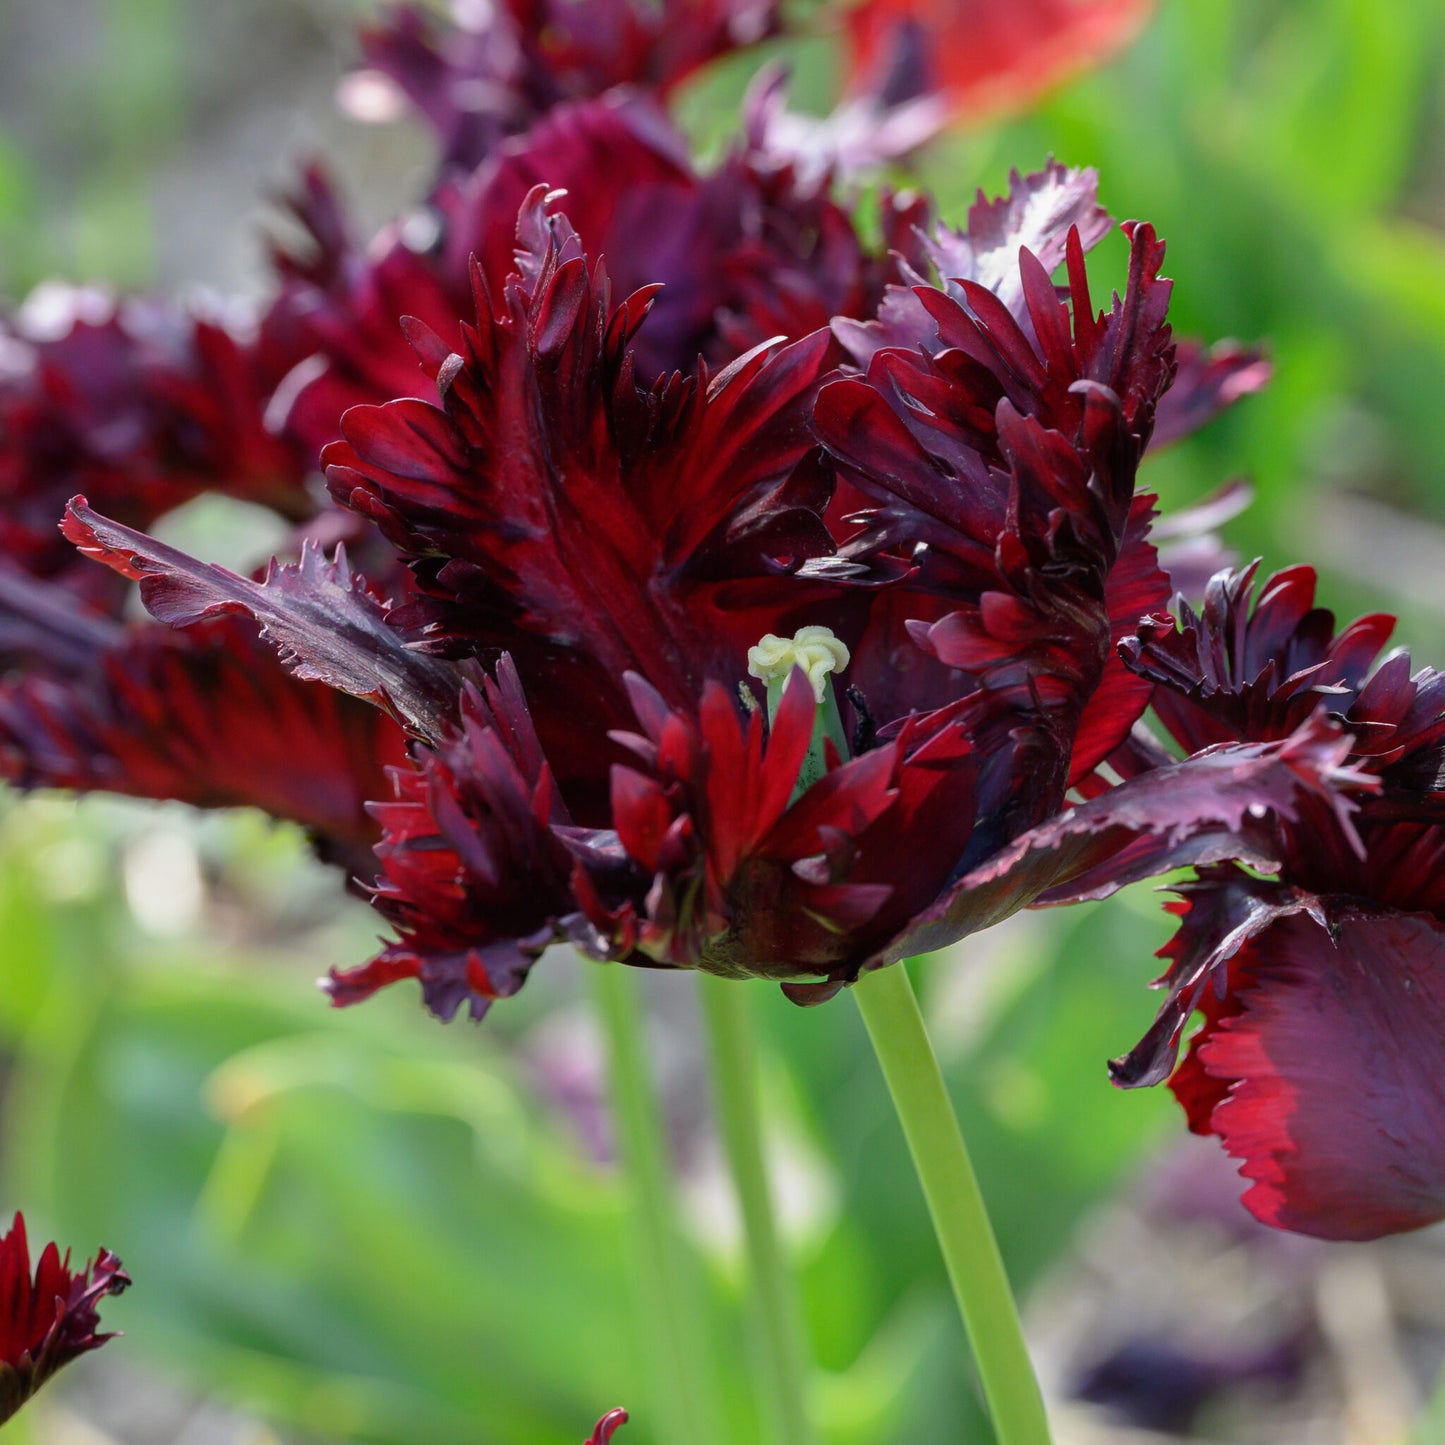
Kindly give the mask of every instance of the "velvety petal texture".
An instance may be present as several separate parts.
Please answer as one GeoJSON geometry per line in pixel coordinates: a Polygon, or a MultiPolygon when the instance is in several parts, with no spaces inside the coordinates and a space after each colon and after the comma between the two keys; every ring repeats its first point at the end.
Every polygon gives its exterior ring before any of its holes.
{"type": "Polygon", "coordinates": [[[1196,1132],[1216,1134],[1251,1183],[1243,1201],[1260,1219],[1277,1226],[1333,1239],[1367,1239],[1423,1226],[1445,1217],[1445,1087],[1440,1068],[1445,1027],[1445,926],[1436,918],[1339,900],[1317,910],[1284,915],[1251,937],[1232,960],[1227,997],[1205,1010],[1206,1022],[1172,1083],[1196,1132]]]}
{"type": "MultiPolygon", "coordinates": [[[[1288,569],[1258,584],[1252,567],[1213,578],[1199,612],[1181,602],[1178,617],[1149,616],[1120,650],[1131,669],[1155,682],[1154,711],[1184,748],[1264,745],[1327,713],[1343,740],[1335,799],[1304,797],[1298,809],[1267,811],[1249,823],[1272,862],[1264,879],[1222,862],[1179,887],[1179,930],[1164,950],[1166,999],[1154,1026],[1131,1052],[1110,1065],[1116,1082],[1129,1087],[1169,1079],[1196,1132],[1217,1135],[1251,1182],[1243,1202],[1267,1223],[1329,1238],[1364,1240],[1445,1218],[1445,1109],[1436,1083],[1445,1046],[1441,1005],[1445,796],[1442,792],[1445,684],[1428,668],[1412,675],[1408,656],[1399,652],[1376,664],[1394,619],[1373,614],[1338,630],[1332,615],[1315,604],[1315,574],[1305,566],[1288,569]],[[1197,1013],[1204,1021],[1174,1066],[1189,1018],[1197,1013]]],[[[1113,761],[1135,775],[1118,793],[1169,770],[1134,740],[1113,761]]]]}
{"type": "Polygon", "coordinates": [[[46,1245],[32,1271],[24,1218],[17,1212],[10,1231],[0,1238],[0,1424],[8,1420],[54,1373],[75,1358],[106,1343],[114,1334],[99,1333],[98,1303],[108,1295],[118,1295],[132,1283],[116,1256],[102,1248],[93,1261],[73,1272],[68,1251],[63,1258],[54,1242],[46,1245]]]}
{"type": "Polygon", "coordinates": [[[253,806],[306,827],[323,853],[365,879],[375,872],[371,850],[381,834],[365,805],[386,791],[386,767],[405,763],[405,734],[387,714],[333,689],[290,676],[248,622],[224,617],[180,633],[154,625],[113,626],[108,639],[68,670],[34,668],[0,689],[0,777],[23,788],[54,787],[180,801],[203,807],[253,806]]]}

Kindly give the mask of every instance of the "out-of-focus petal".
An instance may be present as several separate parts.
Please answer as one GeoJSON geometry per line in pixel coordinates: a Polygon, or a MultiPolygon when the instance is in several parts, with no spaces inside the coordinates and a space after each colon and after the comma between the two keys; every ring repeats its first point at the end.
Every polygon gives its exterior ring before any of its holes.
{"type": "Polygon", "coordinates": [[[629,85],[664,95],[707,61],[767,38],[779,28],[778,0],[516,0],[500,0],[497,4],[474,8],[451,24],[414,4],[392,4],[361,35],[363,53],[374,74],[391,82],[435,129],[442,144],[444,166],[457,171],[471,170],[503,142],[564,101],[594,98],[615,87],[629,85]]]}
{"type": "Polygon", "coordinates": [[[1109,58],[1133,39],[1153,10],[1152,0],[865,0],[846,11],[851,89],[865,94],[884,93],[894,101],[929,92],[941,92],[956,119],[973,123],[1023,109],[1042,93],[1109,58]]]}
{"type": "Polygon", "coordinates": [[[365,804],[386,791],[385,769],[405,762],[404,733],[385,713],[316,682],[291,677],[245,620],[221,617],[179,632],[144,622],[121,630],[83,661],[67,668],[39,667],[0,685],[0,777],[23,787],[53,787],[183,801],[201,807],[254,806],[310,829],[322,851],[365,880],[375,872],[369,850],[381,835],[365,804]]]}
{"type": "Polygon", "coordinates": [[[608,1412],[598,1423],[593,1433],[583,1445],[609,1445],[617,1429],[628,1421],[629,1415],[625,1409],[617,1408],[608,1412]]]}
{"type": "Polygon", "coordinates": [[[1261,350],[1226,340],[1207,347],[1192,341],[1181,341],[1177,348],[1178,370],[1175,380],[1158,407],[1153,445],[1158,449],[1192,433],[1238,401],[1262,389],[1270,380],[1273,367],[1261,350]]]}

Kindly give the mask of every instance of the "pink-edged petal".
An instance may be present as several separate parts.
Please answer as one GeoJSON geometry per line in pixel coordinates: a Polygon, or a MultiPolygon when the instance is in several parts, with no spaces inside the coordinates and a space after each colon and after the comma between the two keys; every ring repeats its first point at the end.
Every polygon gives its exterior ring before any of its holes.
{"type": "Polygon", "coordinates": [[[1325,925],[1303,913],[1281,919],[1248,940],[1231,967],[1231,1005],[1200,1034],[1176,1077],[1178,1093],[1196,1103],[1190,1122],[1197,1132],[1215,1133],[1252,1183],[1243,1198],[1248,1209],[1268,1224],[1326,1238],[1359,1240],[1421,1227],[1445,1216],[1445,929],[1436,919],[1332,899],[1325,925]],[[1201,1075],[1212,1088],[1194,1089],[1201,1075]]]}

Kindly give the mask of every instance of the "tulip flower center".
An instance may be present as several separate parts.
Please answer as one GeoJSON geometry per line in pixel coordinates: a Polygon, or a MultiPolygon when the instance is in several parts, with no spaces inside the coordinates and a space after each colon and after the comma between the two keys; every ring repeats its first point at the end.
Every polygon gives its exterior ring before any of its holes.
{"type": "Polygon", "coordinates": [[[812,686],[817,706],[812,738],[793,791],[794,799],[827,773],[827,746],[831,743],[838,760],[848,759],[849,751],[830,676],[847,668],[851,657],[848,648],[827,626],[813,625],[800,628],[790,639],[767,633],[748,653],[748,673],[766,684],[768,721],[774,721],[785,687],[795,668],[802,668],[812,686]]]}

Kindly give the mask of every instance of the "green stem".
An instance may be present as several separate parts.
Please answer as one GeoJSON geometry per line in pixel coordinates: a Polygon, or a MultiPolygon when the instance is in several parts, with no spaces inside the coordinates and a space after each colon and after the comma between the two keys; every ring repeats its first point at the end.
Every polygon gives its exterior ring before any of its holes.
{"type": "Polygon", "coordinates": [[[904,964],[900,963],[865,974],[852,989],[896,1108],[923,1191],[973,1352],[999,1445],[1049,1445],[1050,1433],[1039,1388],[1029,1359],[1017,1311],[978,1183],[904,964]]]}
{"type": "Polygon", "coordinates": [[[762,1138],[758,1065],[753,1027],[749,1014],[750,997],[741,982],[703,974],[700,980],[703,1015],[710,1041],[715,1104],[743,1220],[754,1298],[761,1328],[757,1365],[768,1395],[773,1438],[783,1445],[810,1445],[813,1436],[805,1401],[808,1367],[799,1307],[793,1280],[778,1239],[762,1138]]]}
{"type": "Polygon", "coordinates": [[[697,1287],[695,1262],[688,1254],[679,1226],[663,1116],[649,1070],[640,991],[632,971],[620,965],[599,965],[585,970],[593,978],[597,1008],[608,1042],[610,1090],[620,1157],[632,1184],[635,1231],[635,1271],[643,1300],[647,1332],[646,1380],[656,1394],[657,1436],[680,1445],[710,1445],[719,1438],[722,1424],[717,1402],[712,1396],[711,1354],[706,1336],[707,1304],[697,1287]]]}

